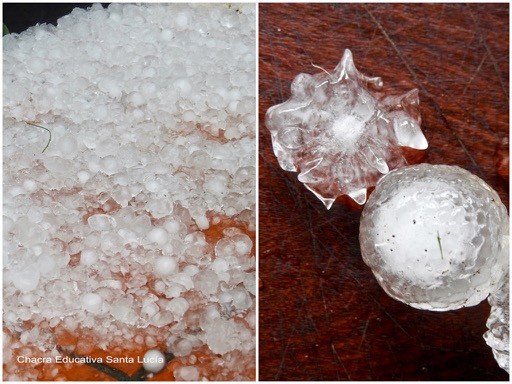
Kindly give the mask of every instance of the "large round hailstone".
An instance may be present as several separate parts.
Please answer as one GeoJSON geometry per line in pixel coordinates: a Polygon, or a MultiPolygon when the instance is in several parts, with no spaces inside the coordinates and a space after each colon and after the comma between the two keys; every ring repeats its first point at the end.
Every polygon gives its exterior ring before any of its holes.
{"type": "Polygon", "coordinates": [[[143,366],[145,370],[151,373],[157,373],[161,371],[165,368],[166,362],[165,356],[160,350],[153,349],[146,352],[143,358],[143,366]]]}
{"type": "Polygon", "coordinates": [[[380,180],[363,211],[360,226],[360,241],[363,260],[372,270],[382,288],[392,297],[415,308],[442,311],[477,305],[496,289],[498,282],[508,267],[508,253],[505,249],[508,232],[508,217],[506,209],[496,192],[483,181],[469,172],[455,166],[421,164],[394,170],[380,180]]]}
{"type": "Polygon", "coordinates": [[[160,256],[155,260],[154,264],[154,268],[155,274],[156,274],[161,277],[163,277],[171,275],[176,272],[177,268],[177,262],[175,258],[167,256],[160,256]]]}
{"type": "Polygon", "coordinates": [[[82,307],[88,311],[94,313],[99,313],[101,310],[103,302],[103,300],[101,296],[95,293],[87,293],[81,297],[81,299],[82,307]]]}

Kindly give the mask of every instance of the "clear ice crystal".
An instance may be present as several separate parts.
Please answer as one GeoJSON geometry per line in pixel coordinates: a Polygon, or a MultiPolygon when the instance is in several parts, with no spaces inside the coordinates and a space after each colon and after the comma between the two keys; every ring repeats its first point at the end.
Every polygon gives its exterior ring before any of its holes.
{"type": "MultiPolygon", "coordinates": [[[[510,373],[510,340],[509,336],[510,320],[510,293],[509,270],[507,269],[499,284],[497,289],[491,293],[488,299],[491,309],[490,315],[486,323],[488,330],[483,336],[487,344],[492,348],[494,357],[501,368],[510,373]]],[[[504,249],[508,250],[508,246],[504,249]]]]}
{"type": "Polygon", "coordinates": [[[360,224],[360,243],[363,260],[372,270],[379,283],[388,295],[415,308],[437,311],[445,311],[476,305],[497,289],[508,268],[508,214],[497,193],[482,180],[467,171],[455,166],[422,164],[393,170],[380,180],[364,208],[360,224]]]}
{"type": "Polygon", "coordinates": [[[400,96],[382,93],[383,81],[378,77],[370,78],[360,73],[355,67],[351,51],[347,49],[333,73],[325,71],[314,75],[300,74],[294,79],[291,88],[292,97],[284,103],[271,107],[266,113],[266,125],[271,133],[274,152],[283,170],[299,172],[298,179],[322,201],[329,210],[338,196],[347,195],[359,204],[365,204],[367,188],[372,186],[391,169],[408,165],[399,147],[408,147],[416,149],[427,149],[428,143],[420,128],[421,120],[419,105],[418,90],[414,89],[400,96]]]}

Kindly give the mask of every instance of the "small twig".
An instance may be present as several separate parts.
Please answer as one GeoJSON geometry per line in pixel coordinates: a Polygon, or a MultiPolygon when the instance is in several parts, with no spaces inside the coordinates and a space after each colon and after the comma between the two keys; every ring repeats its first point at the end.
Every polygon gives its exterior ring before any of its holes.
{"type": "MultiPolygon", "coordinates": [[[[142,367],[138,370],[131,376],[124,372],[118,369],[101,362],[87,361],[83,363],[103,373],[108,375],[118,381],[144,381],[150,377],[151,373],[147,371],[142,367]]],[[[61,347],[57,345],[57,349],[60,353],[64,353],[68,356],[72,358],[85,358],[85,356],[78,355],[73,353],[66,353],[61,347]]],[[[164,353],[166,364],[172,361],[175,357],[172,353],[168,352],[164,353]]]]}
{"type": "Polygon", "coordinates": [[[45,130],[49,133],[49,139],[47,144],[44,148],[41,153],[44,153],[45,151],[48,147],[51,141],[51,131],[49,129],[34,123],[30,122],[25,122],[29,125],[41,128],[45,130]]]}

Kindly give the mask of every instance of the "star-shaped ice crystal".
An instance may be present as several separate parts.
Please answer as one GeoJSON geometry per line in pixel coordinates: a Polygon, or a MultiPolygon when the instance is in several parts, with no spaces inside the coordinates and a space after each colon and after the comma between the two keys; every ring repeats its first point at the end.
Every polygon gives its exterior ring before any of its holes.
{"type": "Polygon", "coordinates": [[[299,74],[294,80],[291,87],[292,97],[284,103],[272,107],[267,111],[266,124],[271,133],[274,151],[282,168],[288,171],[299,171],[298,179],[322,201],[329,210],[338,196],[347,195],[359,204],[366,203],[367,188],[375,185],[378,180],[392,169],[407,165],[400,147],[404,146],[419,149],[427,149],[428,143],[420,128],[421,120],[419,109],[418,89],[414,89],[400,96],[386,94],[382,92],[383,81],[378,77],[371,78],[359,73],[353,62],[352,54],[348,48],[332,74],[326,71],[315,75],[299,74]]]}

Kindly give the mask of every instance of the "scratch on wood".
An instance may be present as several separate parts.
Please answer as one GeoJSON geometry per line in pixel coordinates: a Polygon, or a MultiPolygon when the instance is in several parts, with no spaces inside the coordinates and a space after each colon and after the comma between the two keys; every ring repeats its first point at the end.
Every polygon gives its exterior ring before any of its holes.
{"type": "Polygon", "coordinates": [[[398,55],[400,59],[406,67],[409,72],[412,76],[416,84],[420,85],[423,91],[430,97],[428,92],[421,84],[415,72],[409,64],[409,63],[404,57],[399,49],[395,43],[391,38],[387,32],[366,5],[363,5],[366,11],[372,20],[384,36],[385,38],[391,45],[398,55]]]}
{"type": "Polygon", "coordinates": [[[331,348],[336,359],[340,364],[343,369],[349,380],[352,380],[350,374],[346,368],[346,367],[343,361],[338,354],[334,346],[335,345],[331,343],[331,348]]]}
{"type": "Polygon", "coordinates": [[[379,308],[395,325],[406,335],[411,338],[413,338],[412,337],[388,311],[387,312],[385,308],[372,294],[371,297],[373,301],[374,301],[379,308]]]}
{"type": "Polygon", "coordinates": [[[478,33],[483,44],[490,58],[494,68],[502,89],[503,94],[506,96],[507,100],[509,99],[509,95],[506,89],[501,72],[499,68],[498,63],[488,45],[486,40],[479,27],[478,21],[475,17],[468,3],[467,8],[469,13],[475,25],[475,29],[478,33]]]}
{"type": "Polygon", "coordinates": [[[359,345],[358,350],[360,350],[365,340],[368,327],[369,323],[369,319],[367,319],[364,326],[363,333],[361,339],[361,341],[359,345]]]}
{"type": "Polygon", "coordinates": [[[375,17],[365,4],[364,6],[366,11],[372,20],[396,52],[398,56],[412,76],[415,83],[427,97],[440,117],[448,131],[453,135],[475,168],[479,175],[484,180],[486,180],[485,174],[460,138],[455,133],[451,128],[441,108],[432,95],[428,91],[424,85],[419,80],[415,72],[407,61],[398,47],[381,24],[375,17]]]}
{"type": "Polygon", "coordinates": [[[476,70],[473,75],[470,79],[468,83],[466,85],[462,93],[462,95],[465,95],[466,92],[469,87],[473,81],[478,75],[484,63],[487,56],[487,51],[483,56],[476,70]]]}
{"type": "MultiPolygon", "coordinates": [[[[280,363],[278,369],[277,373],[276,371],[275,379],[278,380],[285,365],[286,355],[287,357],[288,350],[291,344],[291,339],[292,337],[295,333],[297,328],[295,323],[290,332],[287,338],[285,347],[284,348],[282,354],[280,363]]],[[[298,321],[302,321],[301,317],[302,310],[306,302],[307,301],[303,300],[302,299],[300,307],[298,311],[297,316],[298,321]]]]}
{"type": "Polygon", "coordinates": [[[323,283],[321,279],[320,282],[320,288],[323,304],[324,310],[326,314],[327,312],[327,307],[324,293],[323,288],[323,283]]]}

